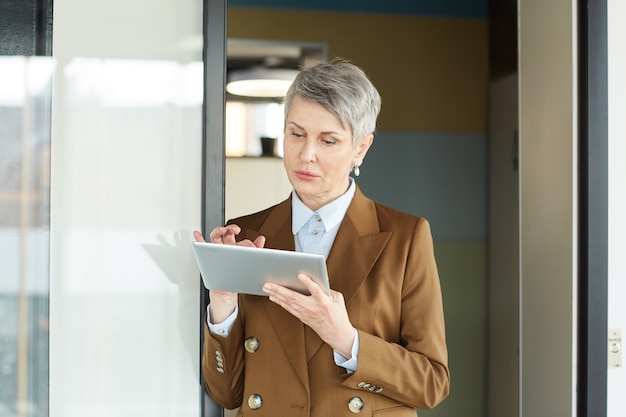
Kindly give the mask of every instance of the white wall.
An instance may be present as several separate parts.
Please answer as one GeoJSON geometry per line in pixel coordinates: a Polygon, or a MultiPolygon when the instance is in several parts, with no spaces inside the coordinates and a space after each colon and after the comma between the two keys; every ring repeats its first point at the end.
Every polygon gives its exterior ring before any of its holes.
{"type": "Polygon", "coordinates": [[[199,277],[190,247],[191,230],[200,226],[202,69],[200,49],[188,49],[189,40],[202,34],[202,2],[157,0],[96,2],[76,0],[56,0],[54,14],[53,54],[57,64],[53,88],[52,119],[50,311],[50,417],[94,416],[199,416],[199,277]]]}
{"type": "Polygon", "coordinates": [[[253,158],[226,158],[225,171],[225,216],[226,220],[258,211],[276,204],[289,197],[292,189],[286,174],[282,158],[269,157],[253,158]]]}
{"type": "Polygon", "coordinates": [[[577,140],[576,89],[576,2],[572,0],[519,0],[520,151],[520,237],[521,241],[520,252],[520,379],[520,417],[568,417],[576,415],[575,405],[576,359],[576,259],[575,254],[576,238],[576,159],[577,140]]]}
{"type": "MultiPolygon", "coordinates": [[[[610,329],[621,329],[623,341],[626,330],[626,260],[624,256],[626,252],[626,192],[626,127],[626,81],[623,76],[626,72],[626,50],[623,43],[626,38],[626,28],[624,24],[626,17],[626,3],[622,0],[608,0],[608,54],[609,66],[608,71],[609,125],[609,264],[608,325],[610,329]]],[[[608,417],[620,417],[626,415],[626,400],[623,395],[626,390],[626,372],[623,366],[625,356],[622,342],[622,368],[608,368],[607,390],[608,394],[607,413],[608,417]]]]}

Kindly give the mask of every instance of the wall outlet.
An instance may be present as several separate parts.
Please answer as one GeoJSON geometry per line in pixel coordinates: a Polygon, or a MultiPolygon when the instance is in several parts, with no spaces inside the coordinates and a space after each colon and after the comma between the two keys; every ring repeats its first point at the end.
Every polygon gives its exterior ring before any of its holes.
{"type": "Polygon", "coordinates": [[[623,347],[622,340],[621,329],[608,329],[608,368],[622,368],[622,353],[623,347]]]}

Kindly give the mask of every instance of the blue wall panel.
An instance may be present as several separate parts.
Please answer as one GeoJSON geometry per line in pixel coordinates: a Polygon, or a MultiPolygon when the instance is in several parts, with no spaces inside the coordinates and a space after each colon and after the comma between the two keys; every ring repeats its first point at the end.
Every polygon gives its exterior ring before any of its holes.
{"type": "Polygon", "coordinates": [[[375,200],[401,210],[427,218],[431,224],[434,239],[442,241],[486,241],[487,175],[487,139],[485,134],[398,132],[381,131],[376,134],[374,142],[366,157],[357,182],[366,195],[375,200]]]}

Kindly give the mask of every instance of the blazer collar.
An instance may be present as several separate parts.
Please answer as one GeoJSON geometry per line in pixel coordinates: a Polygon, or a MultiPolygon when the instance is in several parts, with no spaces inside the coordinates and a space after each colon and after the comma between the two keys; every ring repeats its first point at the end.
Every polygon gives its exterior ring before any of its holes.
{"type": "MultiPolygon", "coordinates": [[[[331,288],[342,293],[347,301],[351,298],[358,287],[380,255],[390,236],[390,232],[380,232],[375,203],[363,195],[358,185],[354,197],[341,224],[327,260],[327,266],[331,282],[331,288]],[[345,275],[344,271],[350,271],[350,279],[341,278],[345,275]],[[348,259],[359,259],[356,263],[346,264],[348,259]],[[355,280],[355,275],[361,279],[355,280]]],[[[265,247],[286,250],[295,250],[295,242],[291,227],[291,196],[273,208],[259,230],[246,230],[246,236],[253,241],[257,236],[263,235],[267,238],[265,247]]]]}

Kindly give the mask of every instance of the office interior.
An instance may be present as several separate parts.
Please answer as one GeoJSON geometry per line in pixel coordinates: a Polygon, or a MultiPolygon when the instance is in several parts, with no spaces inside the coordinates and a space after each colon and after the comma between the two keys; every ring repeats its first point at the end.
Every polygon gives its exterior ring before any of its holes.
{"type": "Polygon", "coordinates": [[[626,327],[625,288],[626,209],[624,156],[626,84],[618,75],[626,73],[625,29],[626,5],[620,0],[588,1],[588,8],[573,0],[475,0],[358,2],[334,1],[168,0],[94,3],[77,0],[2,2],[0,24],[0,318],[0,416],[217,416],[233,414],[216,406],[203,392],[200,376],[201,319],[206,297],[191,249],[191,232],[280,201],[290,193],[279,154],[259,157],[254,136],[249,154],[226,157],[226,101],[237,101],[225,94],[229,40],[257,45],[319,46],[328,57],[341,56],[364,68],[381,93],[383,104],[374,144],[356,180],[367,196],[430,220],[443,291],[452,380],[450,397],[433,410],[417,410],[418,416],[610,416],[626,416],[626,378],[621,361],[621,331],[626,327]]]}

